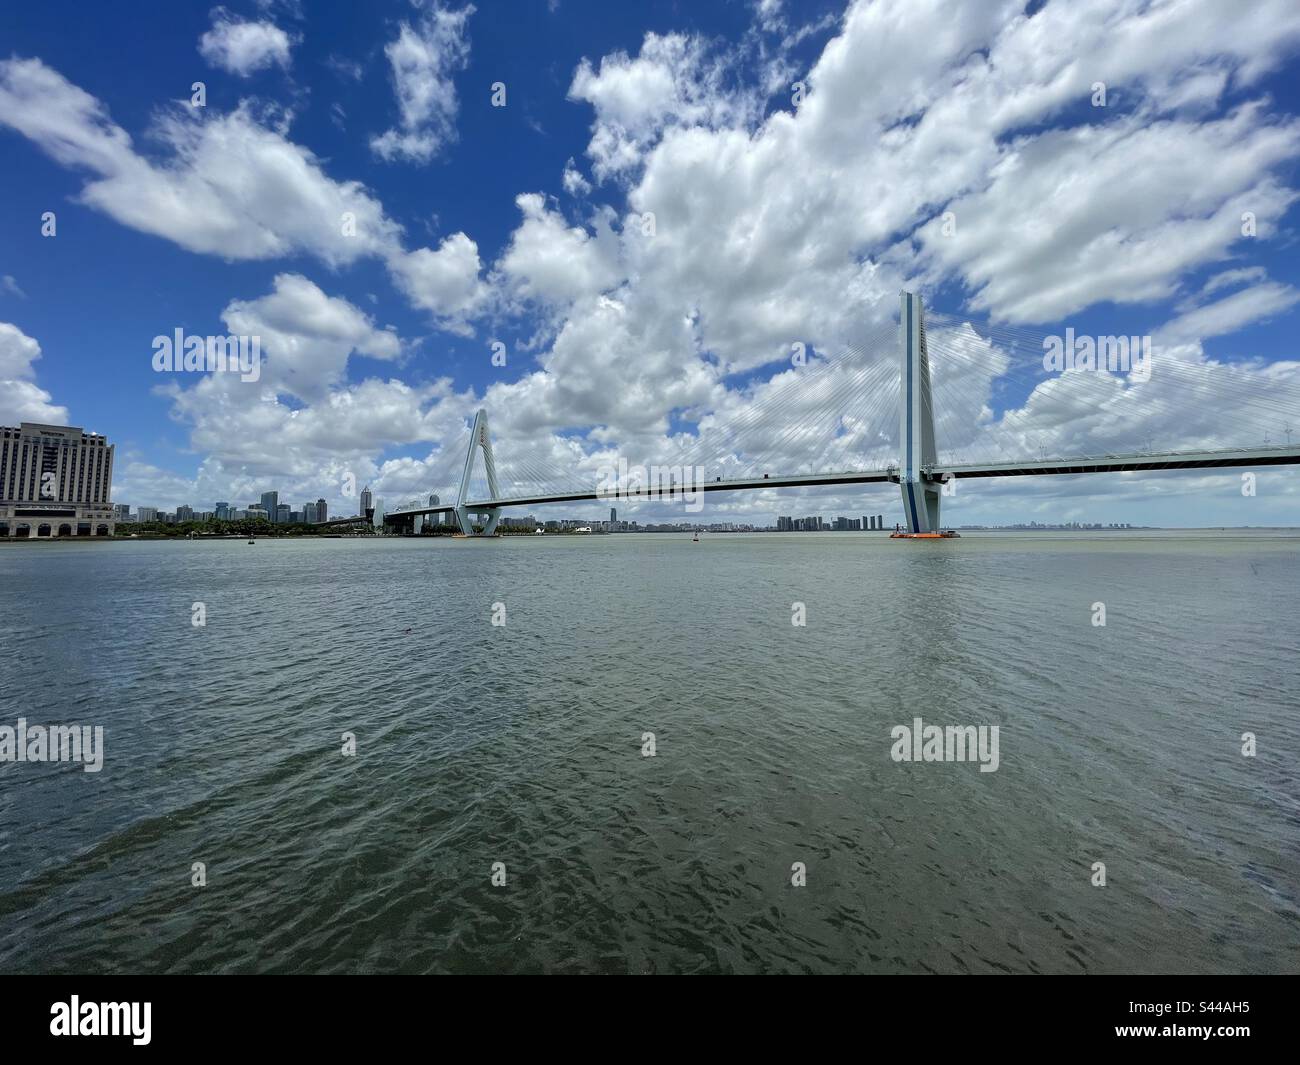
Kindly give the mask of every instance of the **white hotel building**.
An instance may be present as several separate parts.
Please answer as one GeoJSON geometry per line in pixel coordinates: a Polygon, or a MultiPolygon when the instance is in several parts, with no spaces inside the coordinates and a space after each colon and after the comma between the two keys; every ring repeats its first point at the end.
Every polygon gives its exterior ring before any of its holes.
{"type": "Polygon", "coordinates": [[[114,510],[110,502],[114,447],[102,436],[84,433],[81,428],[22,422],[18,427],[0,427],[0,537],[41,537],[110,536],[115,528],[114,510]]]}

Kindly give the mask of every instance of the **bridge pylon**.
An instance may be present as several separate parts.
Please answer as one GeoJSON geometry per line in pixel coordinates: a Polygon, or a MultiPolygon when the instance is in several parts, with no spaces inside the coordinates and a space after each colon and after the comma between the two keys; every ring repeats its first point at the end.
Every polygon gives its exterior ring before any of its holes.
{"type": "Polygon", "coordinates": [[[901,297],[900,331],[902,366],[900,401],[900,449],[899,478],[907,533],[940,533],[940,514],[941,482],[930,473],[937,461],[930,370],[926,343],[922,298],[918,295],[903,290],[901,297]]]}
{"type": "Polygon", "coordinates": [[[468,537],[477,536],[494,537],[501,514],[501,507],[469,507],[467,503],[476,452],[481,449],[490,497],[495,500],[501,498],[499,490],[486,411],[480,408],[475,416],[456,504],[455,511],[462,534],[468,537]],[[481,531],[475,532],[473,517],[482,518],[481,531]]]}

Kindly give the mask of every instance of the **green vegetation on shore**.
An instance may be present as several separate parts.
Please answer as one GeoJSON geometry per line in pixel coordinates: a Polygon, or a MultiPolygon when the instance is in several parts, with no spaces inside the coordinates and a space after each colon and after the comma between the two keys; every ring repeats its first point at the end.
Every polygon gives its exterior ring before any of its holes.
{"type": "Polygon", "coordinates": [[[236,536],[259,537],[298,537],[324,535],[373,535],[373,531],[360,523],[354,527],[343,526],[323,529],[313,524],[273,524],[263,517],[253,519],[192,521],[171,524],[160,522],[134,522],[117,524],[114,535],[118,538],[174,538],[236,536]]]}

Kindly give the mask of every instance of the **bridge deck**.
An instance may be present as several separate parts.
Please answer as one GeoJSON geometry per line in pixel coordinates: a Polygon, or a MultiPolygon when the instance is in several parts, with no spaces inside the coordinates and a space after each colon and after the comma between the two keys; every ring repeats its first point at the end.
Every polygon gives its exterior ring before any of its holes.
{"type": "Polygon", "coordinates": [[[1111,455],[1081,458],[970,465],[955,464],[934,466],[932,472],[938,476],[951,475],[958,478],[1148,471],[1179,469],[1200,469],[1268,465],[1300,464],[1300,447],[1277,447],[1178,453],[1157,453],[1141,455],[1111,455]]]}
{"type": "MultiPolygon", "coordinates": [[[[1131,454],[986,464],[937,464],[924,471],[937,479],[951,476],[959,479],[1018,476],[1132,472],[1300,464],[1300,446],[1290,446],[1175,453],[1131,454]]],[[[882,470],[722,479],[704,482],[692,489],[707,492],[754,490],[768,488],[809,487],[890,482],[899,479],[896,466],[882,470]]],[[[470,510],[503,507],[533,506],[551,503],[681,498],[664,493],[617,496],[594,491],[588,492],[537,495],[478,501],[466,504],[470,510]]],[[[384,519],[455,512],[455,505],[393,510],[384,519]]]]}

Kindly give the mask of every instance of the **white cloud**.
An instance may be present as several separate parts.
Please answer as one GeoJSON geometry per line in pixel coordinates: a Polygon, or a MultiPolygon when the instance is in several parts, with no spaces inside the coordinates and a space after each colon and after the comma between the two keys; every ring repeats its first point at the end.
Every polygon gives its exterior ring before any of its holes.
{"type": "Polygon", "coordinates": [[[232,113],[205,117],[183,103],[162,114],[153,134],[171,152],[167,159],[157,164],[136,153],[128,133],[111,121],[103,104],[36,59],[0,61],[0,119],[35,142],[62,165],[87,170],[94,176],[83,188],[79,199],[133,229],[166,238],[189,250],[234,260],[271,258],[306,252],[334,267],[396,248],[401,230],[360,182],[330,180],[311,151],[286,139],[282,115],[260,114],[247,102],[232,113]],[[260,119],[278,118],[281,128],[271,128],[260,119]]]}
{"type": "Polygon", "coordinates": [[[782,9],[784,0],[752,0],[756,18],[764,30],[775,32],[784,28],[785,22],[782,9]]]}
{"type": "Polygon", "coordinates": [[[562,177],[562,186],[569,195],[576,197],[581,197],[590,193],[592,187],[577,168],[572,157],[567,160],[562,177]]]}
{"type": "Polygon", "coordinates": [[[457,10],[446,8],[437,0],[413,0],[420,13],[414,26],[404,20],[400,25],[398,37],[385,47],[399,110],[399,125],[371,139],[372,150],[386,161],[402,160],[427,162],[456,137],[455,120],[458,109],[458,98],[452,77],[468,63],[470,45],[466,33],[468,19],[475,10],[472,4],[457,10]]]}
{"type": "Polygon", "coordinates": [[[1173,295],[1185,273],[1204,263],[1224,260],[1241,237],[1242,214],[1252,210],[1268,224],[1282,215],[1296,196],[1267,175],[1281,163],[1300,155],[1300,121],[1270,122],[1251,104],[1218,121],[1194,124],[1176,119],[1154,122],[1137,117],[1101,127],[1087,126],[1045,133],[1018,141],[1004,151],[986,188],[946,204],[955,217],[956,234],[944,235],[940,218],[920,230],[920,245],[949,271],[959,273],[976,292],[971,306],[1011,320],[1049,321],[1105,299],[1118,303],[1148,302],[1173,295]],[[1199,174],[1196,182],[1182,180],[1189,173],[1199,174]]]}
{"type": "Polygon", "coordinates": [[[666,128],[673,126],[718,128],[752,122],[760,111],[761,101],[757,93],[730,88],[731,69],[727,59],[713,54],[704,40],[687,35],[646,33],[639,56],[632,58],[622,51],[603,57],[597,70],[585,57],[575,72],[569,91],[570,99],[591,103],[596,113],[589,153],[597,179],[603,179],[635,169],[666,128]]]}
{"type": "MultiPolygon", "coordinates": [[[[1241,290],[1212,303],[1186,311],[1161,329],[1160,340],[1200,340],[1228,334],[1247,326],[1261,324],[1268,319],[1293,307],[1300,299],[1300,292],[1291,286],[1272,282],[1263,282],[1241,290]]],[[[1216,285],[1212,288],[1207,284],[1206,293],[1212,292],[1223,286],[1216,285]]],[[[1250,271],[1238,271],[1240,275],[1250,271]]]]}
{"type": "Polygon", "coordinates": [[[299,274],[281,274],[275,278],[273,292],[256,300],[233,300],[221,314],[230,335],[261,338],[261,350],[265,363],[261,376],[262,386],[310,402],[321,400],[343,379],[349,357],[356,353],[390,361],[401,355],[401,342],[393,330],[376,328],[369,317],[345,299],[327,296],[319,287],[299,274]]]}
{"type": "Polygon", "coordinates": [[[497,267],[511,292],[521,298],[550,306],[567,304],[584,296],[594,296],[618,284],[624,278],[618,263],[619,251],[617,239],[610,228],[608,215],[595,218],[595,236],[580,227],[569,226],[557,212],[548,209],[543,195],[532,193],[518,196],[516,202],[524,216],[524,221],[515,231],[497,267]]]}
{"type": "Polygon", "coordinates": [[[470,331],[465,320],[479,313],[488,297],[488,288],[480,278],[481,265],[477,245],[463,233],[456,233],[444,239],[437,250],[423,248],[393,256],[388,263],[393,281],[414,306],[431,312],[444,328],[461,333],[470,331]]]}
{"type": "Polygon", "coordinates": [[[287,71],[291,61],[290,54],[294,41],[286,32],[269,21],[241,21],[224,8],[218,7],[212,11],[213,26],[200,37],[198,51],[212,65],[244,78],[273,65],[278,65],[287,71]]]}
{"type": "Polygon", "coordinates": [[[41,357],[41,348],[38,342],[10,323],[0,322],[0,424],[13,425],[24,420],[52,424],[66,424],[69,420],[69,413],[66,407],[54,405],[50,393],[36,386],[33,362],[41,357]]]}
{"type": "Polygon", "coordinates": [[[1268,273],[1262,266],[1254,266],[1223,271],[1210,278],[1202,288],[1202,295],[1208,295],[1223,288],[1248,283],[1252,283],[1264,280],[1268,273]]]}

